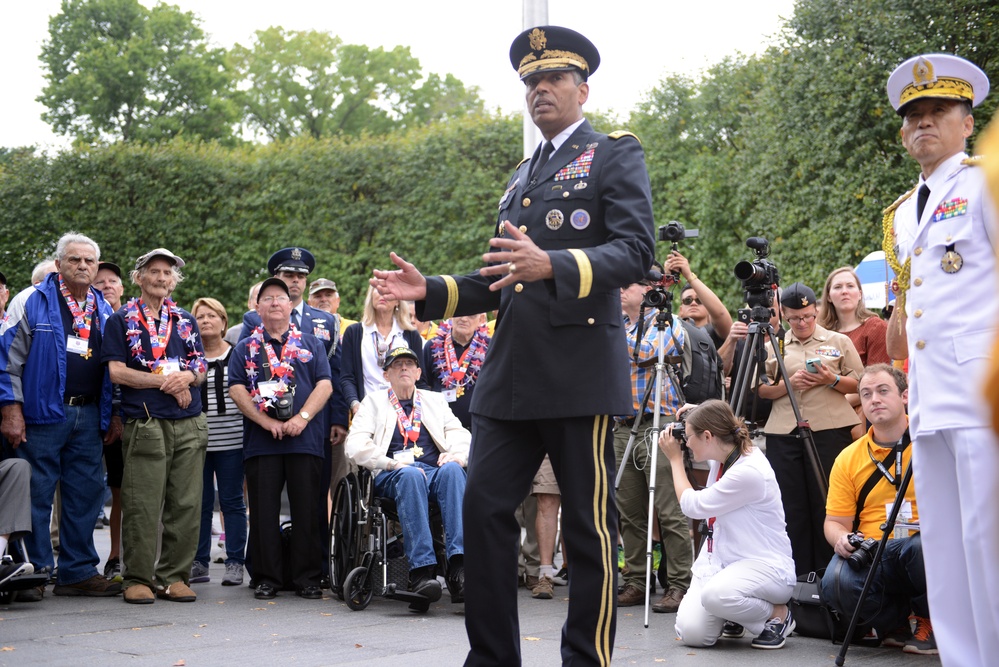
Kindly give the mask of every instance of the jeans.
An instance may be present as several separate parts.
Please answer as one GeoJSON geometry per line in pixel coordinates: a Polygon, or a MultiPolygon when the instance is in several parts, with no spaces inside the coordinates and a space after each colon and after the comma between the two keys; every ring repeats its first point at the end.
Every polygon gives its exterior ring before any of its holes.
{"type": "MultiPolygon", "coordinates": [[[[889,540],[872,584],[862,605],[861,620],[870,623],[880,633],[889,632],[903,625],[911,611],[917,616],[929,618],[929,611],[920,534],[911,537],[889,540]]],[[[841,557],[834,555],[827,568],[822,580],[822,593],[824,598],[832,606],[849,617],[855,608],[870,568],[853,571],[841,557]]]]}
{"type": "Polygon", "coordinates": [[[207,451],[204,465],[200,535],[195,560],[207,565],[210,560],[213,514],[215,498],[215,483],[217,479],[219,504],[224,523],[226,554],[226,564],[243,564],[245,560],[245,551],[247,536],[247,514],[243,491],[244,470],[242,448],[222,451],[207,451]]]}
{"type": "Polygon", "coordinates": [[[31,489],[32,534],[25,539],[30,559],[37,569],[55,566],[49,527],[56,484],[61,481],[63,490],[61,515],[59,527],[60,547],[58,583],[64,585],[78,583],[98,574],[96,567],[99,561],[93,538],[94,527],[102,504],[104,482],[101,462],[102,446],[99,430],[100,409],[97,404],[82,406],[64,406],[66,420],[61,424],[26,425],[26,441],[15,450],[19,457],[28,461],[32,466],[31,489]]]}
{"type": "Polygon", "coordinates": [[[465,470],[457,462],[450,462],[438,468],[417,461],[414,465],[401,466],[391,471],[383,471],[374,478],[376,495],[391,498],[395,501],[404,538],[404,547],[410,570],[437,564],[437,559],[434,551],[429,516],[429,500],[435,501],[440,508],[445,534],[446,554],[448,558],[464,553],[462,519],[463,511],[462,507],[466,480],[465,470]]]}

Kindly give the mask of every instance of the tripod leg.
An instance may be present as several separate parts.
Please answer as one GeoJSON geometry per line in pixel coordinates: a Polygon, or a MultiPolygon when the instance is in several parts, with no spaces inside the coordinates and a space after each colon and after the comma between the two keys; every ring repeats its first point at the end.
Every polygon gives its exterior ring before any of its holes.
{"type": "Polygon", "coordinates": [[[856,606],[852,614],[847,630],[848,634],[844,640],[835,662],[837,666],[842,667],[845,661],[845,656],[849,646],[852,633],[859,620],[862,606],[878,569],[881,565],[881,560],[889,538],[892,533],[912,476],[911,461],[900,484],[890,513],[884,526],[883,533],[856,606]]]}

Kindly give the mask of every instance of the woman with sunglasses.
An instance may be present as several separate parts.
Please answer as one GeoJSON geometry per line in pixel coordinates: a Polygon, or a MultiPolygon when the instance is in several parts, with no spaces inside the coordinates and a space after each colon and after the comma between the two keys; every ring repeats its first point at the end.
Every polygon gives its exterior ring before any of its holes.
{"type": "MultiPolygon", "coordinates": [[[[826,480],[836,457],[843,448],[852,442],[851,429],[860,422],[845,395],[857,392],[858,381],[863,365],[854,345],[846,335],[828,330],[817,324],[816,298],[813,290],[801,283],[795,283],[784,289],[780,301],[785,319],[790,325],[781,350],[789,381],[802,416],[809,424],[826,480]]],[[[781,377],[774,351],[769,349],[766,364],[768,384],[759,386],[759,396],[773,400],[773,408],[765,427],[766,453],[779,483],[797,574],[804,574],[825,566],[832,556],[832,550],[824,538],[825,499],[810,463],[788,395],[788,388],[781,377]]]]}

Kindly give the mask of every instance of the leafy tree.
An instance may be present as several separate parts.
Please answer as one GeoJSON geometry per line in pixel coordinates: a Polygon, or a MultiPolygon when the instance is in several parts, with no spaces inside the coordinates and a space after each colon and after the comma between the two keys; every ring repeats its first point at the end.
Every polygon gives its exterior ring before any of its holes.
{"type": "Polygon", "coordinates": [[[230,54],[240,79],[238,98],[244,110],[244,123],[273,141],[302,135],[318,138],[341,134],[358,135],[362,132],[381,134],[398,127],[410,127],[482,110],[482,103],[474,88],[468,90],[456,77],[431,74],[423,80],[419,61],[411,55],[409,48],[400,46],[391,50],[346,44],[338,37],[319,31],[286,31],[278,26],[257,32],[254,44],[248,48],[237,44],[230,54]]]}
{"type": "Polygon", "coordinates": [[[50,20],[49,38],[43,45],[41,57],[47,82],[39,99],[49,110],[42,116],[57,132],[88,142],[102,140],[157,141],[180,135],[230,141],[237,112],[229,97],[230,78],[225,66],[225,51],[209,47],[195,15],[161,3],[148,10],[135,0],[62,0],[62,11],[50,20]]]}

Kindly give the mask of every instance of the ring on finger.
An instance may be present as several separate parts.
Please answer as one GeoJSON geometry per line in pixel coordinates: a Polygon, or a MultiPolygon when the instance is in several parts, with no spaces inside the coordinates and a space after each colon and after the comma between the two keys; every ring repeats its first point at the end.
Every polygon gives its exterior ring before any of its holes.
{"type": "Polygon", "coordinates": [[[511,274],[515,273],[517,269],[516,265],[513,261],[508,264],[508,272],[511,274]]]}

